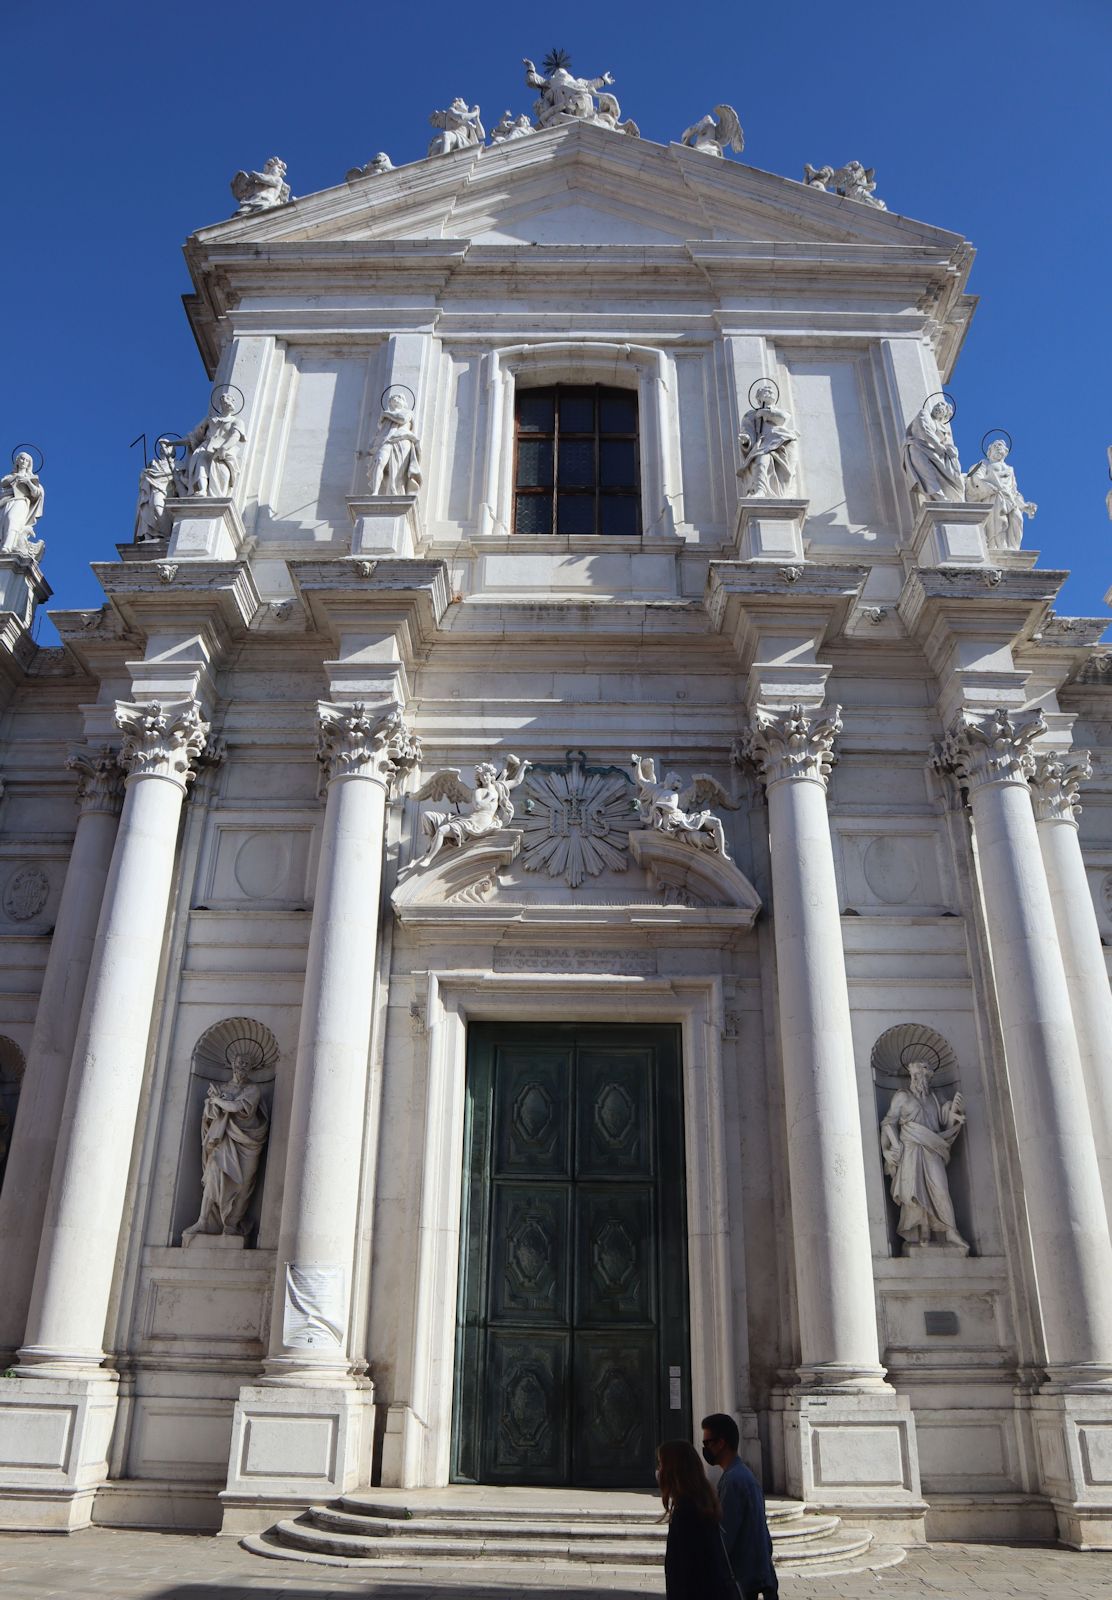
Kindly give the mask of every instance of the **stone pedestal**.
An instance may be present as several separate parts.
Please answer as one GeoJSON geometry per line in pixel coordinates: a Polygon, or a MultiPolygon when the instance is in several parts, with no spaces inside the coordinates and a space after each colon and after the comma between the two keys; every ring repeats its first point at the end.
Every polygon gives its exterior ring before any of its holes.
{"type": "Polygon", "coordinates": [[[747,498],[739,502],[735,531],[735,543],[740,559],[782,564],[802,563],[804,559],[803,527],[809,506],[808,500],[747,498]]]}
{"type": "Polygon", "coordinates": [[[372,1388],[367,1384],[359,1388],[348,1385],[315,1385],[292,1388],[248,1385],[241,1390],[235,1409],[227,1485],[220,1496],[223,1507],[222,1533],[238,1535],[260,1531],[281,1515],[298,1513],[309,1502],[327,1501],[369,1482],[374,1410],[372,1388]]]}
{"type": "Polygon", "coordinates": [[[33,621],[36,606],[49,599],[52,592],[35,561],[29,556],[16,553],[0,554],[0,613],[10,613],[16,617],[23,627],[29,629],[33,621]]]}
{"type": "Polygon", "coordinates": [[[986,534],[989,510],[984,504],[960,502],[927,502],[920,507],[913,530],[910,548],[915,564],[922,568],[986,566],[997,564],[989,552],[986,534]]]}
{"type": "Polygon", "coordinates": [[[102,1373],[99,1377],[32,1381],[19,1377],[0,1377],[0,1529],[66,1532],[89,1526],[95,1492],[108,1476],[107,1457],[116,1413],[117,1375],[102,1373]]]}
{"type": "Polygon", "coordinates": [[[927,1507],[920,1492],[914,1424],[908,1397],[894,1394],[841,1396],[800,1390],[790,1391],[785,1399],[784,1418],[788,1495],[805,1500],[810,1507],[828,1510],[851,1522],[858,1521],[881,1530],[880,1537],[893,1543],[922,1541],[927,1507]]]}
{"type": "Polygon", "coordinates": [[[192,1249],[196,1252],[212,1251],[217,1253],[242,1252],[247,1244],[243,1235],[221,1234],[183,1234],[180,1245],[184,1249],[192,1249]]]}
{"type": "Polygon", "coordinates": [[[1045,1392],[1033,1398],[1033,1418],[1040,1482],[1054,1507],[1060,1541],[1077,1549],[1112,1550],[1112,1389],[1087,1392],[1045,1392]]]}
{"type": "Polygon", "coordinates": [[[167,561],[198,560],[236,560],[243,549],[246,537],[240,513],[231,499],[199,496],[167,501],[167,509],[171,514],[171,529],[166,555],[167,561]]]}
{"type": "Polygon", "coordinates": [[[405,558],[415,557],[421,542],[416,495],[403,495],[351,499],[347,502],[352,524],[351,555],[361,557],[389,555],[405,558]]]}

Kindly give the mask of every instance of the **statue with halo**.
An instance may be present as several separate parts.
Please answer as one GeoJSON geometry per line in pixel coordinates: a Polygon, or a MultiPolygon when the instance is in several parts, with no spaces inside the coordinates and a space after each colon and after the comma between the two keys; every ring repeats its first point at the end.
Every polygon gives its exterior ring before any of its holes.
{"type": "Polygon", "coordinates": [[[898,1232],[907,1247],[931,1245],[933,1235],[942,1234],[944,1243],[967,1254],[969,1246],[958,1231],[946,1173],[953,1147],[965,1123],[964,1101],[960,1091],[944,1103],[931,1088],[931,1080],[939,1065],[938,1052],[922,1042],[908,1045],[901,1054],[901,1064],[908,1077],[908,1087],[896,1089],[879,1128],[885,1172],[890,1181],[892,1199],[900,1209],[898,1232]]]}
{"type": "Polygon", "coordinates": [[[797,447],[799,436],[790,413],[779,405],[779,387],[770,379],[759,379],[751,387],[749,394],[750,406],[742,419],[738,440],[742,465],[738,468],[739,494],[744,498],[782,499],[791,497],[795,479],[797,447]]]}
{"type": "Polygon", "coordinates": [[[940,392],[928,397],[907,427],[902,452],[902,465],[909,489],[927,502],[963,502],[966,497],[966,485],[950,425],[957,408],[948,394],[940,392]]]}
{"type": "Polygon", "coordinates": [[[44,490],[34,466],[34,458],[27,449],[17,448],[12,454],[13,470],[0,479],[0,554],[23,556],[37,562],[45,546],[43,540],[35,540],[31,536],[43,510],[44,490]]]}
{"type": "Polygon", "coordinates": [[[164,436],[156,441],[154,454],[140,473],[134,540],[136,544],[159,541],[170,534],[171,516],[167,508],[167,499],[175,494],[175,440],[164,436]]]}
{"type": "Polygon", "coordinates": [[[432,862],[446,844],[462,847],[471,840],[508,826],[515,814],[511,793],[526,777],[530,763],[508,753],[501,771],[494,762],[479,762],[474,769],[474,787],[464,782],[458,769],[443,769],[433,774],[413,796],[414,800],[449,799],[457,806],[454,812],[429,811],[422,816],[422,828],[431,841],[419,863],[422,867],[432,862]]]}
{"type": "Polygon", "coordinates": [[[966,496],[969,501],[988,504],[990,510],[986,533],[989,549],[1010,552],[1019,550],[1022,543],[1024,517],[1033,518],[1037,511],[1037,505],[1024,499],[1018,487],[1014,470],[1007,461],[1011,446],[1011,437],[1002,429],[995,438],[987,434],[981,440],[983,456],[966,474],[966,496]]]}
{"type": "Polygon", "coordinates": [[[243,404],[242,393],[234,385],[218,385],[212,392],[209,415],[180,441],[187,449],[186,459],[175,468],[175,490],[180,497],[207,497],[227,499],[231,496],[237,483],[246,435],[238,416],[243,404]]]}
{"type": "Polygon", "coordinates": [[[638,788],[637,807],[642,824],[699,849],[714,851],[729,859],[722,820],[709,809],[688,810],[711,800],[733,809],[737,808],[719,782],[708,774],[697,774],[686,788],[677,772],[669,771],[658,781],[654,759],[633,754],[630,758],[638,788]]]}
{"type": "Polygon", "coordinates": [[[406,386],[394,386],[382,392],[380,425],[370,445],[367,479],[371,496],[398,496],[415,494],[421,484],[420,439],[414,428],[414,396],[406,386]]]}

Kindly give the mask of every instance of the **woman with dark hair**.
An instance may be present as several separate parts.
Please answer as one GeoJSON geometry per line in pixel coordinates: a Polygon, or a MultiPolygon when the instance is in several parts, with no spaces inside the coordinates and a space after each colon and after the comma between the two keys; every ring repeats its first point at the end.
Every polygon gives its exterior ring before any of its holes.
{"type": "Polygon", "coordinates": [[[665,1557],[666,1600],[739,1600],[740,1593],[727,1558],[720,1531],[721,1513],[717,1495],[708,1481],[698,1455],[689,1441],[671,1441],[660,1444],[657,1451],[657,1475],[664,1512],[669,1524],[665,1557]]]}

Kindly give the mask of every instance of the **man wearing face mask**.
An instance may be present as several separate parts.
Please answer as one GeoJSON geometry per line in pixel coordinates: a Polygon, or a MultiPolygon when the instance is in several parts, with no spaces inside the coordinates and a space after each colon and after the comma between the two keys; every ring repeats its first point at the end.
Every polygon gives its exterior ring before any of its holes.
{"type": "Polygon", "coordinates": [[[736,1421],[726,1414],[713,1414],[702,1420],[703,1456],[707,1463],[722,1469],[717,1488],[722,1511],[722,1536],[733,1572],[745,1600],[778,1600],[778,1586],[772,1559],[772,1540],[768,1530],[763,1493],[755,1477],[738,1457],[739,1430],[736,1421]]]}

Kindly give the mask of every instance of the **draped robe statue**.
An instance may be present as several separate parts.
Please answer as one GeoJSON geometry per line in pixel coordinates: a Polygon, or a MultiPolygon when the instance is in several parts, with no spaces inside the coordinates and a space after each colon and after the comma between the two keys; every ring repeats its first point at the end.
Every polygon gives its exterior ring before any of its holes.
{"type": "Polygon", "coordinates": [[[927,501],[963,502],[966,496],[966,487],[957,450],[950,427],[951,407],[944,400],[928,400],[907,427],[902,454],[904,473],[910,489],[917,492],[927,501]]]}
{"type": "Polygon", "coordinates": [[[44,503],[44,489],[34,470],[32,456],[26,452],[18,452],[15,457],[13,471],[0,479],[0,553],[22,555],[38,560],[45,543],[31,538],[36,523],[41,516],[44,503]]]}
{"type": "Polygon", "coordinates": [[[788,498],[794,485],[798,434],[790,414],[779,406],[773,383],[759,383],[754,394],[755,403],[743,416],[738,441],[743,465],[738,469],[739,493],[744,498],[788,498]]]}
{"type": "Polygon", "coordinates": [[[881,1125],[880,1134],[885,1171],[890,1180],[892,1198],[900,1208],[898,1232],[908,1245],[929,1244],[933,1233],[943,1234],[946,1244],[969,1248],[958,1230],[946,1171],[954,1144],[965,1122],[964,1102],[960,1092],[944,1104],[930,1088],[932,1067],[924,1061],[911,1061],[908,1067],[909,1088],[896,1090],[881,1125]]]}
{"type": "Polygon", "coordinates": [[[245,441],[245,431],[233,411],[235,402],[230,392],[221,394],[210,414],[183,439],[189,454],[175,471],[175,485],[179,495],[222,498],[230,498],[238,478],[242,451],[245,441]]]}
{"type": "Polygon", "coordinates": [[[367,478],[369,491],[372,496],[415,494],[421,484],[420,439],[414,428],[413,412],[399,391],[388,391],[384,398],[379,427],[371,444],[367,478]]]}
{"type": "Polygon", "coordinates": [[[258,1167],[269,1131],[269,1117],[261,1102],[261,1088],[249,1078],[254,1059],[244,1051],[231,1053],[231,1079],[227,1084],[210,1083],[202,1112],[202,1202],[198,1220],[183,1233],[183,1243],[199,1234],[244,1235],[249,1229],[243,1220],[255,1185],[258,1167]]]}
{"type": "Polygon", "coordinates": [[[1008,447],[1003,439],[996,439],[989,444],[985,458],[978,462],[966,475],[967,499],[991,506],[986,538],[990,548],[1005,551],[1017,551],[1022,545],[1024,517],[1033,517],[1038,509],[1034,503],[1026,501],[1019,490],[1014,470],[1007,461],[1008,447]]]}

